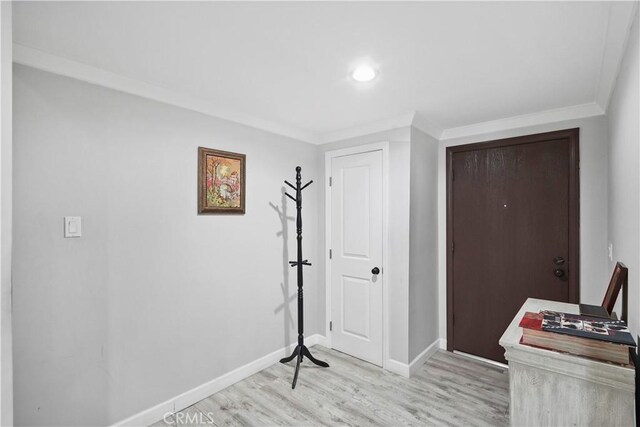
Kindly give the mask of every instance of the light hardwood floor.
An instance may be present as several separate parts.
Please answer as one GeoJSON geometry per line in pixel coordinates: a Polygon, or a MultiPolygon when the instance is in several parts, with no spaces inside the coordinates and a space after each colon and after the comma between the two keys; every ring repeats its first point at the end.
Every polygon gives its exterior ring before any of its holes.
{"type": "Polygon", "coordinates": [[[393,426],[424,425],[483,425],[500,426],[509,424],[509,407],[508,372],[504,369],[440,350],[420,368],[418,373],[409,379],[397,375],[339,352],[315,345],[311,350],[314,356],[329,363],[331,368],[320,368],[305,360],[302,364],[296,390],[290,389],[294,371],[293,362],[287,365],[277,364],[203,400],[175,415],[171,425],[159,420],[154,426],[178,425],[255,426],[278,425],[304,426],[313,425],[393,426]]]}

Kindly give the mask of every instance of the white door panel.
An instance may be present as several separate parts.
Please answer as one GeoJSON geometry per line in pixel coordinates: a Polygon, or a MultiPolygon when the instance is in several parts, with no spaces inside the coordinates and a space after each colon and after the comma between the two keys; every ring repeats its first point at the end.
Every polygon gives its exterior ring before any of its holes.
{"type": "Polygon", "coordinates": [[[371,270],[375,267],[382,269],[382,215],[383,209],[382,190],[382,150],[333,158],[331,166],[332,181],[331,194],[331,246],[332,250],[331,277],[332,344],[335,349],[382,366],[383,351],[382,346],[382,275],[374,275],[371,270]]]}

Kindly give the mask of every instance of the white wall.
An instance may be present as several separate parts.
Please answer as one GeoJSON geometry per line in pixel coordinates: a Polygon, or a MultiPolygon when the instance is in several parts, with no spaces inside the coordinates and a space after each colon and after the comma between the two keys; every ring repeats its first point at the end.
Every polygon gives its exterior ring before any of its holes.
{"type": "Polygon", "coordinates": [[[410,188],[410,257],[409,280],[409,362],[415,358],[439,337],[438,324],[438,216],[437,202],[438,182],[438,140],[412,127],[411,131],[410,188]]]}
{"type": "Polygon", "coordinates": [[[12,212],[11,208],[12,196],[12,2],[0,2],[0,239],[1,243],[0,250],[0,425],[13,425],[12,325],[11,310],[11,262],[12,234],[12,212]]]}
{"type": "Polygon", "coordinates": [[[608,226],[609,240],[613,246],[613,260],[608,264],[611,271],[616,261],[622,261],[629,269],[629,324],[635,334],[640,333],[640,252],[640,179],[639,166],[640,162],[639,81],[639,32],[638,13],[636,8],[636,15],[618,77],[607,112],[609,123],[609,151],[608,162],[609,168],[608,191],[608,226]]]}
{"type": "MultiPolygon", "coordinates": [[[[319,146],[321,167],[324,172],[324,153],[328,151],[371,143],[385,141],[389,141],[389,174],[393,182],[389,186],[389,232],[388,265],[384,265],[384,280],[388,290],[389,321],[389,358],[404,364],[408,363],[408,325],[409,321],[407,308],[409,295],[409,240],[410,142],[410,127],[398,129],[340,141],[319,146]]],[[[324,296],[317,301],[324,310],[325,305],[325,278],[324,271],[326,256],[321,258],[322,268],[319,272],[319,287],[324,296]]],[[[319,218],[320,236],[324,236],[325,226],[324,207],[319,218]]],[[[329,248],[321,240],[318,252],[327,254],[329,248]]],[[[328,178],[323,176],[323,182],[327,183],[328,178]]],[[[329,319],[324,321],[326,326],[329,319]]]]}
{"type": "MultiPolygon", "coordinates": [[[[14,289],[15,421],[17,425],[100,425],[116,422],[296,341],[295,322],[287,322],[288,310],[295,321],[295,272],[285,265],[295,255],[295,223],[289,221],[287,241],[283,246],[281,220],[270,204],[287,207],[287,215],[295,216],[295,209],[282,195],[283,179],[293,180],[297,164],[303,167],[303,178],[318,180],[317,150],[315,146],[155,102],[17,65],[14,70],[14,289]],[[198,145],[247,154],[246,216],[197,215],[196,188],[198,145]],[[63,239],[63,218],[66,214],[83,217],[83,237],[63,239]]],[[[312,262],[317,261],[320,184],[306,189],[304,210],[304,255],[312,262]]],[[[305,331],[308,336],[318,331],[318,267],[316,263],[305,272],[305,331]]]]}
{"type": "Polygon", "coordinates": [[[610,272],[606,257],[607,245],[607,206],[604,202],[607,198],[607,157],[608,135],[607,122],[604,116],[558,122],[461,138],[441,140],[438,159],[439,177],[438,205],[439,237],[439,287],[440,337],[446,340],[446,172],[445,161],[446,147],[464,144],[572,128],[580,128],[579,141],[580,165],[580,299],[582,303],[600,304],[607,288],[610,272]]]}

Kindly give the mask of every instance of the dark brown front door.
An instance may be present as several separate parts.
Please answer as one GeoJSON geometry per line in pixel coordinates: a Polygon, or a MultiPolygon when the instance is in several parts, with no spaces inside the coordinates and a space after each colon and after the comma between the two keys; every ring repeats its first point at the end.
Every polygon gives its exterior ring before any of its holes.
{"type": "Polygon", "coordinates": [[[578,129],[568,130],[448,148],[448,205],[447,210],[448,270],[447,274],[448,324],[448,348],[505,363],[503,348],[498,345],[499,338],[528,297],[567,302],[578,302],[578,129]]]}

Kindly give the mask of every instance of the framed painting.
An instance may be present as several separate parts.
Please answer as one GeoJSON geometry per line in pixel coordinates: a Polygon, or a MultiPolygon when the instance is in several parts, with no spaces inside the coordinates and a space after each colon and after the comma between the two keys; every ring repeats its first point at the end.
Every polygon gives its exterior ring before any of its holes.
{"type": "Polygon", "coordinates": [[[198,214],[245,214],[245,169],[246,155],[199,147],[198,152],[198,214]]]}

